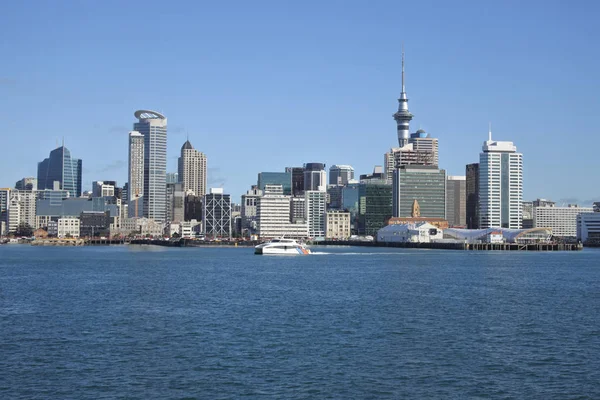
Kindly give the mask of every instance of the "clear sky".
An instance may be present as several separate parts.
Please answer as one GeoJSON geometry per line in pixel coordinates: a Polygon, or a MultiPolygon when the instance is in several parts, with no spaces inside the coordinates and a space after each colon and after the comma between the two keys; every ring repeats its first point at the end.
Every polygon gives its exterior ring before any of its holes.
{"type": "Polygon", "coordinates": [[[21,177],[37,175],[37,166],[63,137],[73,156],[84,160],[84,190],[95,180],[116,180],[122,185],[127,179],[127,134],[135,120],[133,114],[136,109],[154,109],[168,116],[168,171],[176,171],[177,155],[188,134],[193,146],[208,155],[209,187],[223,187],[236,201],[256,180],[258,171],[276,171],[310,162],[353,165],[358,176],[383,163],[383,154],[398,143],[394,118],[401,85],[401,43],[405,44],[407,90],[413,131],[421,127],[440,140],[440,166],[453,175],[464,175],[465,164],[477,161],[491,120],[494,139],[513,141],[524,156],[524,198],[530,200],[539,197],[584,204],[600,200],[598,134],[600,102],[600,2],[594,1],[261,1],[82,1],[5,1],[0,18],[0,187],[11,186],[21,177]]]}

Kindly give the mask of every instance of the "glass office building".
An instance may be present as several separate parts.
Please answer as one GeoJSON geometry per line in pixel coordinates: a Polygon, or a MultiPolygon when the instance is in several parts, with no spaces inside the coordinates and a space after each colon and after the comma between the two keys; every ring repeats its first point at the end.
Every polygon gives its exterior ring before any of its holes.
{"type": "Polygon", "coordinates": [[[292,172],[259,172],[258,175],[257,185],[259,189],[264,191],[266,185],[281,185],[283,188],[283,195],[292,195],[292,172]]]}
{"type": "Polygon", "coordinates": [[[82,160],[78,159],[72,158],[69,150],[66,147],[62,146],[51,151],[49,157],[38,163],[37,190],[43,190],[47,189],[54,190],[64,190],[69,192],[70,196],[75,197],[79,197],[82,192],[82,160]]]}
{"type": "Polygon", "coordinates": [[[378,182],[372,181],[368,183],[363,183],[359,184],[358,197],[359,206],[358,229],[359,235],[376,235],[378,230],[385,226],[392,215],[392,185],[386,183],[382,179],[378,182]]]}
{"type": "Polygon", "coordinates": [[[420,208],[420,217],[446,219],[446,171],[433,166],[406,165],[395,169],[393,181],[393,217],[412,217],[412,213],[414,201],[417,200],[420,208]]]}

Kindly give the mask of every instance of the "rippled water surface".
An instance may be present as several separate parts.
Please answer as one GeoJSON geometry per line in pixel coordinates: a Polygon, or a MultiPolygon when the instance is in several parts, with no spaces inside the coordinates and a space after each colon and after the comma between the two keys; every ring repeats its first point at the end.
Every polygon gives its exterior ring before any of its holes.
{"type": "Polygon", "coordinates": [[[537,398],[541,399],[600,398],[600,251],[561,253],[472,252],[349,248],[317,248],[313,256],[254,256],[251,249],[233,248],[170,249],[136,246],[53,248],[0,245],[0,399],[203,398],[341,398],[537,398]]]}

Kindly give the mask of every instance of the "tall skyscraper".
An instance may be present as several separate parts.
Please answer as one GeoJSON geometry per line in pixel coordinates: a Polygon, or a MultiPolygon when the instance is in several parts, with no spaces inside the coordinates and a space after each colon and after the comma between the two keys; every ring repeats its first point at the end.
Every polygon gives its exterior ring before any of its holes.
{"type": "Polygon", "coordinates": [[[332,165],[329,170],[329,185],[346,185],[349,181],[354,179],[354,170],[352,166],[348,165],[332,165]]]}
{"type": "Polygon", "coordinates": [[[183,190],[187,193],[191,191],[197,196],[203,196],[206,194],[207,176],[207,159],[205,154],[193,148],[192,144],[187,140],[181,148],[181,154],[178,160],[178,171],[179,179],[183,184],[183,190]]]}
{"type": "Polygon", "coordinates": [[[82,161],[71,157],[70,151],[64,145],[51,151],[49,157],[38,163],[37,189],[40,190],[48,189],[65,190],[73,197],[77,197],[81,195],[82,191],[82,161]]]}
{"type": "Polygon", "coordinates": [[[144,137],[140,132],[132,131],[129,134],[129,156],[128,179],[127,193],[128,197],[128,213],[129,217],[140,217],[144,215],[143,209],[144,183],[144,137]]]}
{"type": "Polygon", "coordinates": [[[450,227],[462,227],[466,226],[466,176],[448,176],[446,183],[446,218],[450,227]]]}
{"type": "Polygon", "coordinates": [[[523,184],[522,171],[523,167],[522,154],[517,152],[516,146],[511,142],[492,141],[491,128],[488,140],[483,143],[482,150],[480,154],[480,163],[479,186],[480,194],[479,198],[480,228],[501,227],[505,228],[518,229],[522,228],[522,206],[523,184]]]}
{"type": "Polygon", "coordinates": [[[143,207],[144,217],[150,218],[158,222],[164,222],[166,219],[166,175],[167,153],[167,118],[163,115],[157,112],[148,110],[137,110],[134,115],[139,121],[134,124],[134,130],[143,135],[144,139],[144,186],[143,207]]]}
{"type": "Polygon", "coordinates": [[[326,191],[326,179],[325,164],[321,163],[305,163],[304,166],[304,190],[315,190],[326,191]]]}
{"type": "Polygon", "coordinates": [[[399,104],[398,111],[392,116],[396,120],[397,126],[398,138],[399,146],[402,147],[407,144],[410,137],[409,130],[409,124],[413,117],[413,115],[409,112],[408,107],[408,100],[405,89],[405,82],[404,59],[404,51],[402,51],[402,91],[399,99],[398,100],[399,104]]]}
{"type": "Polygon", "coordinates": [[[479,163],[474,163],[466,165],[466,224],[468,229],[479,229],[479,163]]]}

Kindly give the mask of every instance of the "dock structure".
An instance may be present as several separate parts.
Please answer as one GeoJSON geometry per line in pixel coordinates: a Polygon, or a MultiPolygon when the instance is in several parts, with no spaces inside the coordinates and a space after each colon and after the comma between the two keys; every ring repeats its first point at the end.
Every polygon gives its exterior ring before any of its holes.
{"type": "Polygon", "coordinates": [[[316,245],[354,246],[377,247],[406,248],[437,249],[472,251],[576,251],[584,249],[581,244],[558,243],[532,243],[528,244],[510,243],[476,243],[454,242],[427,242],[423,243],[413,242],[387,242],[365,241],[329,241],[315,241],[309,244],[316,245]]]}

